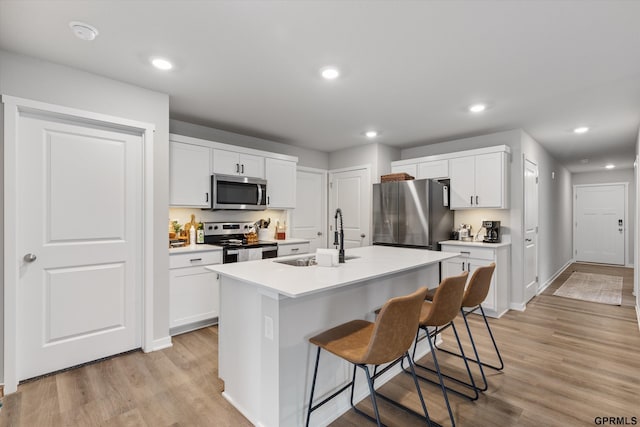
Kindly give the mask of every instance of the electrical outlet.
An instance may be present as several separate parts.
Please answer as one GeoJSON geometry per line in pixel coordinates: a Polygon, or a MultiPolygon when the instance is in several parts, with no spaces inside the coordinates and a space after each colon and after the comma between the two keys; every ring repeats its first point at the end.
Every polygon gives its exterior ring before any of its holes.
{"type": "Polygon", "coordinates": [[[273,340],[273,319],[270,317],[265,315],[264,318],[264,330],[265,338],[270,339],[268,340],[273,340]]]}

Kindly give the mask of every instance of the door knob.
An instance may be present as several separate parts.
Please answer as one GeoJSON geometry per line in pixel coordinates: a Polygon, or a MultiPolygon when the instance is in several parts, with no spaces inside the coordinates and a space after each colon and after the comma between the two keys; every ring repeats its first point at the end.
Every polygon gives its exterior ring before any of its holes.
{"type": "Polygon", "coordinates": [[[37,256],[36,255],[32,253],[27,253],[29,254],[24,255],[23,260],[28,263],[35,261],[37,258],[37,256]]]}
{"type": "Polygon", "coordinates": [[[317,232],[317,236],[322,236],[322,232],[317,232]]]}
{"type": "Polygon", "coordinates": [[[361,238],[365,238],[366,236],[363,232],[360,236],[361,238]]]}

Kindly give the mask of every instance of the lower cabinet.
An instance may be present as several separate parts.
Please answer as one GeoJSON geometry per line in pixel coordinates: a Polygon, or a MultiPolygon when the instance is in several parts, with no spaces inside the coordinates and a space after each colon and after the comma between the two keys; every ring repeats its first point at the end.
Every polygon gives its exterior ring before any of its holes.
{"type": "Polygon", "coordinates": [[[458,275],[465,271],[469,271],[469,278],[478,267],[486,266],[495,261],[496,267],[488,294],[482,305],[486,315],[493,317],[500,317],[508,308],[508,292],[510,257],[510,244],[500,244],[492,245],[477,243],[459,243],[449,244],[441,242],[441,251],[448,252],[460,253],[459,257],[442,262],[442,278],[458,275]]]}
{"type": "MultiPolygon", "coordinates": [[[[174,335],[217,323],[219,314],[219,278],[218,274],[207,269],[203,266],[190,266],[192,267],[173,268],[169,270],[170,302],[170,334],[174,335]]],[[[208,264],[221,263],[220,261],[208,264]]]]}
{"type": "Polygon", "coordinates": [[[310,250],[310,242],[305,242],[303,243],[290,243],[292,244],[280,243],[278,245],[278,257],[283,256],[301,254],[307,254],[310,250]]]}

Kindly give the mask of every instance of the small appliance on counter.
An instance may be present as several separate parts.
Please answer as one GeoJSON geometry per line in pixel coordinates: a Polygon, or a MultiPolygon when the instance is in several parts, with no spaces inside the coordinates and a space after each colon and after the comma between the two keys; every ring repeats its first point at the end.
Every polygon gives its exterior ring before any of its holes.
{"type": "Polygon", "coordinates": [[[459,240],[464,241],[469,241],[473,240],[473,236],[471,232],[471,228],[472,228],[470,224],[461,224],[460,228],[458,232],[459,240]]]}
{"type": "Polygon", "coordinates": [[[500,221],[483,221],[482,226],[486,231],[485,236],[482,242],[489,243],[501,243],[500,226],[500,221]]]}

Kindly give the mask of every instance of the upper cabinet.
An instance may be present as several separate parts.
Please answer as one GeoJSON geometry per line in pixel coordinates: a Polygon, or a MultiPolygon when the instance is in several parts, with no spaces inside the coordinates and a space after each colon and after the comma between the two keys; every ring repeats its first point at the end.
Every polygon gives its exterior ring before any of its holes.
{"type": "Polygon", "coordinates": [[[183,207],[208,208],[210,204],[211,174],[237,175],[267,179],[268,208],[281,209],[296,208],[296,179],[297,157],[257,150],[173,134],[170,134],[170,206],[183,207]]]}
{"type": "Polygon", "coordinates": [[[251,177],[264,178],[265,174],[264,157],[255,155],[219,149],[213,149],[213,173],[229,175],[238,175],[251,177]]]}
{"type": "Polygon", "coordinates": [[[296,204],[296,162],[278,159],[265,158],[266,166],[267,194],[267,203],[269,208],[284,209],[295,208],[296,204]]]}
{"type": "Polygon", "coordinates": [[[494,208],[501,209],[509,207],[507,177],[510,149],[507,145],[477,149],[392,162],[391,169],[393,173],[405,172],[417,179],[450,179],[450,208],[454,210],[459,209],[482,208],[494,208]]]}
{"type": "Polygon", "coordinates": [[[451,209],[480,208],[508,208],[506,189],[506,153],[497,152],[486,154],[456,158],[450,160],[450,203],[451,209]]]}
{"type": "Polygon", "coordinates": [[[192,207],[205,208],[209,206],[210,188],[210,149],[206,147],[178,142],[170,141],[170,195],[169,199],[172,206],[192,207]]]}

